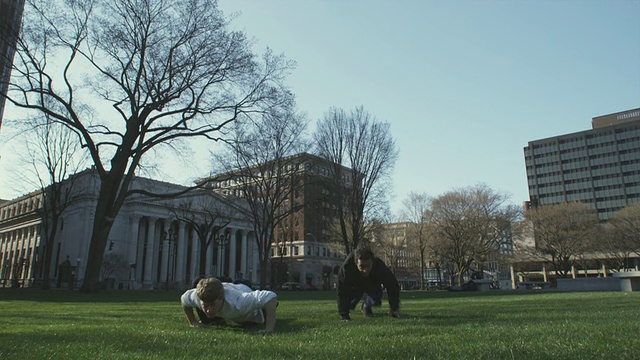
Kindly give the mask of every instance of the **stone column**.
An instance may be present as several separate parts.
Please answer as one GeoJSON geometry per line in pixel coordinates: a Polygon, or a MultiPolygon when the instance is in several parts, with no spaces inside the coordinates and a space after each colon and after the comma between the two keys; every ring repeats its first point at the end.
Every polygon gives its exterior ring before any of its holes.
{"type": "Polygon", "coordinates": [[[543,270],[542,268],[543,274],[543,280],[544,282],[548,282],[548,277],[547,272],[546,265],[543,265],[543,270]]]}
{"type": "Polygon", "coordinates": [[[205,267],[206,273],[201,275],[207,276],[211,276],[211,274],[215,271],[212,266],[213,253],[213,249],[216,245],[213,243],[203,251],[206,251],[206,263],[205,267]]]}
{"type": "Polygon", "coordinates": [[[571,274],[573,279],[577,278],[576,277],[576,271],[575,266],[572,265],[571,268],[571,274]]]}
{"type": "MultiPolygon", "coordinates": [[[[222,276],[226,275],[226,270],[225,257],[225,253],[229,244],[227,243],[221,242],[214,248],[216,260],[216,275],[222,276]]],[[[223,234],[223,240],[225,235],[228,228],[225,227],[224,229],[221,229],[219,234],[223,234]]]]}
{"type": "Polygon", "coordinates": [[[603,277],[605,278],[607,277],[607,273],[606,266],[605,264],[602,265],[602,269],[603,277]]]}
{"type": "Polygon", "coordinates": [[[188,237],[185,233],[185,222],[179,222],[179,227],[177,237],[177,253],[175,254],[176,258],[176,272],[174,282],[180,285],[184,284],[186,282],[185,271],[185,266],[187,250],[187,245],[188,237]]]}
{"type": "Polygon", "coordinates": [[[147,238],[147,242],[146,257],[144,267],[144,278],[143,282],[145,286],[149,287],[153,285],[153,272],[154,264],[155,230],[157,218],[149,217],[148,231],[147,238]]]}
{"type": "Polygon", "coordinates": [[[197,234],[193,228],[191,232],[192,238],[191,236],[192,241],[191,258],[192,259],[191,264],[191,281],[193,281],[200,275],[198,272],[199,267],[198,266],[200,250],[199,249],[199,240],[197,234]]]}
{"type": "Polygon", "coordinates": [[[135,288],[135,284],[138,278],[137,275],[138,268],[134,269],[130,266],[137,263],[140,236],[139,231],[139,227],[141,219],[141,216],[130,216],[130,227],[128,257],[128,262],[129,270],[128,277],[129,275],[128,283],[129,289],[135,288]]]}
{"type": "Polygon", "coordinates": [[[170,243],[169,245],[170,240],[176,240],[174,239],[170,239],[171,235],[169,235],[171,227],[170,221],[164,219],[163,224],[163,230],[160,234],[160,239],[162,246],[162,254],[160,274],[160,281],[164,282],[166,281],[169,269],[169,251],[170,243]]]}
{"type": "Polygon", "coordinates": [[[260,278],[260,272],[261,272],[259,260],[258,251],[260,251],[255,243],[256,242],[251,242],[251,265],[250,265],[253,270],[253,274],[254,280],[251,281],[255,282],[259,282],[260,278]]]}
{"type": "Polygon", "coordinates": [[[136,258],[138,246],[139,236],[139,228],[140,216],[130,216],[130,231],[129,238],[128,257],[129,265],[136,263],[137,259],[136,258]]]}
{"type": "Polygon", "coordinates": [[[150,220],[147,216],[140,219],[141,223],[143,218],[146,223],[146,227],[139,228],[138,243],[137,247],[136,264],[135,274],[134,277],[137,283],[142,283],[144,279],[142,279],[142,275],[145,263],[143,262],[145,255],[145,242],[148,237],[148,231],[150,220]]]}
{"type": "Polygon", "coordinates": [[[241,259],[240,270],[243,274],[243,278],[251,280],[249,277],[247,265],[247,231],[243,230],[241,233],[241,259]]]}
{"type": "Polygon", "coordinates": [[[237,241],[237,231],[230,230],[229,243],[230,248],[229,255],[229,262],[228,267],[229,271],[229,275],[232,279],[236,280],[237,272],[236,263],[237,241]]]}

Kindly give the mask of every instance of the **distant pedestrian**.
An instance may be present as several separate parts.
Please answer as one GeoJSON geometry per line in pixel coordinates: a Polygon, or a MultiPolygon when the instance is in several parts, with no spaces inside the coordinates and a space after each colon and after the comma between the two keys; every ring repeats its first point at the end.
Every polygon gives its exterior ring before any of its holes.
{"type": "Polygon", "coordinates": [[[218,278],[206,278],[200,280],[195,288],[186,291],[181,297],[181,305],[191,327],[200,327],[207,324],[219,322],[220,319],[232,321],[242,324],[265,324],[263,332],[268,333],[274,331],[276,320],[277,294],[271,291],[261,290],[253,290],[244,284],[222,283],[218,278]],[[195,318],[194,309],[198,315],[200,322],[195,318]]]}
{"type": "Polygon", "coordinates": [[[72,267],[71,263],[69,259],[69,256],[67,256],[65,261],[62,262],[59,266],[59,268],[57,280],[57,288],[61,288],[63,282],[69,283],[71,279],[72,267]]]}
{"type": "Polygon", "coordinates": [[[395,276],[382,260],[376,257],[370,248],[362,247],[357,249],[346,258],[338,273],[338,283],[337,287],[338,301],[338,309],[342,320],[347,321],[351,320],[349,314],[363,298],[362,312],[365,317],[372,316],[372,306],[381,306],[383,287],[386,289],[390,308],[389,315],[395,318],[400,318],[399,305],[400,286],[395,276]]]}

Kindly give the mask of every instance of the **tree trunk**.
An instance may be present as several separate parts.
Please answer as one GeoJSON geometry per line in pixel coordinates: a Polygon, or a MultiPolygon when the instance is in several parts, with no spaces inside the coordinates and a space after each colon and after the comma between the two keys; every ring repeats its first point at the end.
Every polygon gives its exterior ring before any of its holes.
{"type": "MultiPolygon", "coordinates": [[[[260,289],[264,289],[266,285],[267,276],[268,271],[267,271],[269,263],[269,259],[267,257],[263,257],[261,261],[260,270],[261,268],[260,275],[260,289]]],[[[272,288],[271,290],[276,290],[272,288]]]]}
{"type": "MultiPolygon", "coordinates": [[[[47,242],[45,245],[44,261],[43,276],[43,282],[42,289],[47,291],[50,287],[50,273],[52,258],[53,250],[55,242],[55,230],[57,227],[57,222],[52,225],[54,230],[49,229],[47,236],[47,242]]],[[[58,266],[58,264],[55,265],[58,266]]]]}
{"type": "Polygon", "coordinates": [[[206,261],[207,249],[208,247],[205,240],[205,242],[200,241],[200,246],[201,250],[199,256],[199,272],[197,275],[198,277],[202,277],[206,276],[206,261]]]}
{"type": "MultiPolygon", "coordinates": [[[[113,221],[108,221],[105,210],[98,207],[94,219],[94,223],[90,246],[88,256],[85,263],[85,275],[81,290],[87,293],[99,291],[100,271],[102,266],[103,256],[110,231],[113,225],[113,221]]],[[[78,273],[76,269],[76,277],[78,273]]]]}
{"type": "MultiPolygon", "coordinates": [[[[100,272],[104,253],[110,232],[119,209],[116,204],[116,199],[118,191],[127,191],[126,187],[121,189],[123,176],[116,176],[113,170],[102,179],[93,222],[92,233],[88,256],[85,262],[85,271],[83,283],[81,287],[81,291],[89,293],[99,291],[100,272]],[[118,184],[116,186],[111,184],[118,184]]],[[[78,276],[78,270],[76,270],[76,276],[78,276]]]]}
{"type": "Polygon", "coordinates": [[[420,254],[420,263],[421,267],[420,276],[420,286],[421,290],[425,290],[425,283],[424,279],[425,267],[425,258],[424,251],[421,251],[420,254]]]}
{"type": "Polygon", "coordinates": [[[456,265],[458,271],[457,278],[458,286],[462,286],[463,284],[463,276],[467,269],[461,265],[459,264],[456,265]]]}

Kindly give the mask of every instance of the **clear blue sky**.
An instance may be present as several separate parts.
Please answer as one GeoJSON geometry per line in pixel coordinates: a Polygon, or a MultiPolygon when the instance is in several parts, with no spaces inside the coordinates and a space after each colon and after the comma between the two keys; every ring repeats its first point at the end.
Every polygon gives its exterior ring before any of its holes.
{"type": "Polygon", "coordinates": [[[272,0],[221,0],[219,4],[224,13],[241,12],[232,24],[256,39],[256,51],[268,46],[298,63],[289,80],[300,108],[316,121],[331,105],[348,109],[361,105],[380,120],[389,122],[400,151],[393,178],[395,194],[392,209],[399,210],[410,191],[422,192],[435,196],[450,190],[483,182],[495,190],[508,193],[516,205],[528,199],[523,149],[529,141],[589,129],[593,117],[640,107],[640,0],[477,1],[383,0],[272,0]]]}
{"type": "MultiPolygon", "coordinates": [[[[593,117],[640,107],[640,0],[475,1],[383,0],[219,0],[219,6],[227,14],[240,12],[231,25],[256,39],[255,50],[261,53],[267,46],[298,64],[288,80],[297,97],[298,106],[314,123],[331,105],[349,110],[361,105],[379,120],[388,122],[401,153],[393,174],[394,192],[392,209],[398,211],[409,192],[422,192],[435,196],[450,190],[483,182],[495,190],[510,194],[512,203],[518,204],[528,199],[523,149],[529,141],[589,129],[593,117]]],[[[6,145],[0,163],[0,198],[17,197],[7,185],[6,145]]],[[[184,162],[175,163],[173,181],[186,183],[184,162]]],[[[188,175],[194,177],[208,173],[205,161],[188,175]]],[[[10,133],[10,122],[4,122],[1,133],[10,133]]]]}

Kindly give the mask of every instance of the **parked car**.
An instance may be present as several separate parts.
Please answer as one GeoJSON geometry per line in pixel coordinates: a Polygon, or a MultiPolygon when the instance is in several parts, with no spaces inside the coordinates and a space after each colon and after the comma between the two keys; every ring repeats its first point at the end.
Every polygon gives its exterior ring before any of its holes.
{"type": "Polygon", "coordinates": [[[284,290],[301,290],[301,286],[299,283],[295,282],[286,282],[282,284],[281,289],[284,290]]]}

